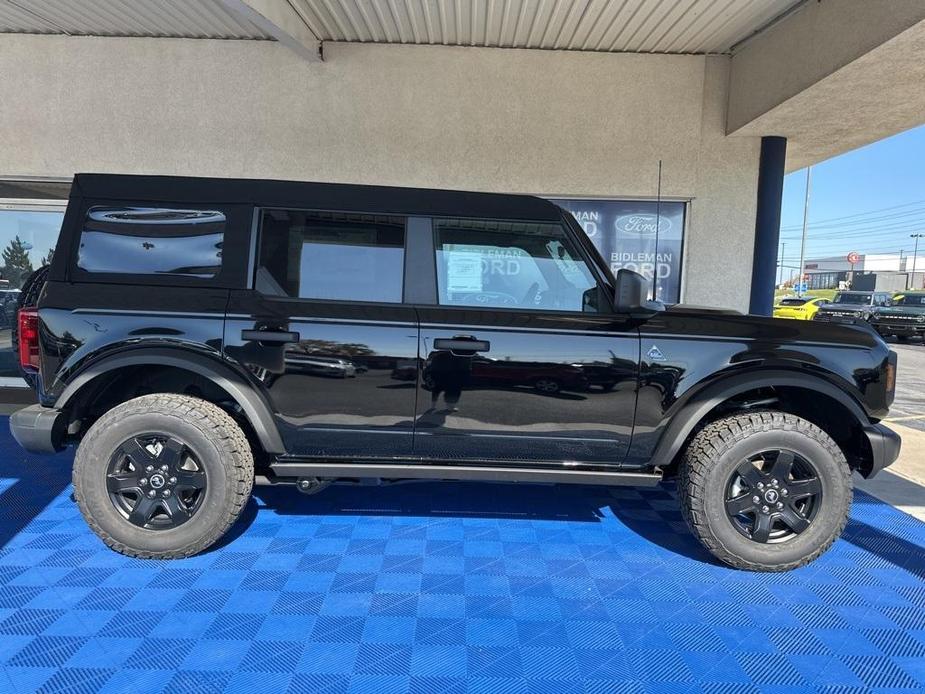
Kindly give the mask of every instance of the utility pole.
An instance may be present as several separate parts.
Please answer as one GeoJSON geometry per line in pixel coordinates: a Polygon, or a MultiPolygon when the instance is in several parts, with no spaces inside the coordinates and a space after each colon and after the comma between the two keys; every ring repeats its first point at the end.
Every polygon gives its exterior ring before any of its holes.
{"type": "Polygon", "coordinates": [[[782,277],[785,259],[785,255],[786,243],[782,242],[781,246],[781,250],[780,257],[778,264],[779,271],[778,272],[778,286],[782,285],[782,277]]]}
{"type": "MultiPolygon", "coordinates": [[[[802,231],[799,268],[798,273],[798,288],[802,289],[804,275],[805,253],[805,248],[807,233],[808,214],[810,199],[812,166],[808,166],[807,169],[804,204],[802,231]]],[[[797,291],[798,296],[802,296],[802,291],[797,291]]]]}
{"type": "Polygon", "coordinates": [[[917,262],[917,253],[919,238],[925,237],[925,234],[920,233],[916,233],[909,236],[914,239],[914,243],[913,260],[911,278],[911,288],[915,290],[916,279],[915,275],[917,262]]]}

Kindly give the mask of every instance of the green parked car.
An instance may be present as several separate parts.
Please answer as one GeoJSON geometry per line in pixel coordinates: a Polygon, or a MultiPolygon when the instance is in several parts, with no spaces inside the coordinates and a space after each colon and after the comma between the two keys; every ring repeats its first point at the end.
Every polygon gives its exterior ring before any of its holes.
{"type": "Polygon", "coordinates": [[[884,337],[896,336],[899,341],[904,341],[913,336],[925,336],[925,291],[909,291],[894,296],[891,306],[877,308],[870,320],[872,326],[884,337]]]}

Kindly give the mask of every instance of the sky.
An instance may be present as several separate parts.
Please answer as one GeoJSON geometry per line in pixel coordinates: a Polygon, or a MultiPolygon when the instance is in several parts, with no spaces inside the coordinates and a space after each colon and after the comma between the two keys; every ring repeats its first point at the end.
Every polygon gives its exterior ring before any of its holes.
{"type": "MultiPolygon", "coordinates": [[[[901,250],[911,258],[915,241],[909,234],[925,232],[925,126],[921,126],[812,166],[806,259],[830,256],[843,256],[852,251],[862,253],[897,253],[901,250]]],[[[787,175],[784,184],[780,240],[785,247],[778,262],[784,266],[783,277],[789,276],[787,266],[792,266],[794,273],[799,265],[806,173],[804,169],[787,175]]],[[[920,238],[919,257],[925,256],[925,238],[920,238]]]]}

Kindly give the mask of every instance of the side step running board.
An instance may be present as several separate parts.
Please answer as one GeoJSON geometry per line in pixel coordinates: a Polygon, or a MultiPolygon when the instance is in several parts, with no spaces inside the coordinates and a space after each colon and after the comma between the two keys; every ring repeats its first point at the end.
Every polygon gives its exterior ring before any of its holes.
{"type": "Polygon", "coordinates": [[[577,469],[524,468],[499,466],[451,465],[434,465],[423,463],[397,463],[277,462],[270,465],[274,476],[280,478],[365,478],[400,479],[432,479],[489,481],[585,484],[589,485],[654,486],[662,480],[662,474],[631,471],[592,471],[577,469]]]}

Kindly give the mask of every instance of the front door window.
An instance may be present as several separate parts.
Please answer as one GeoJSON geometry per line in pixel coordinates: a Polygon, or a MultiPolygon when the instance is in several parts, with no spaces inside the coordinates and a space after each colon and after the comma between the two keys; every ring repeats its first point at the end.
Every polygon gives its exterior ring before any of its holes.
{"type": "Polygon", "coordinates": [[[590,310],[586,297],[586,291],[596,286],[594,277],[558,224],[553,224],[457,219],[443,219],[434,221],[436,237],[436,255],[439,301],[441,305],[579,312],[590,310]]]}

